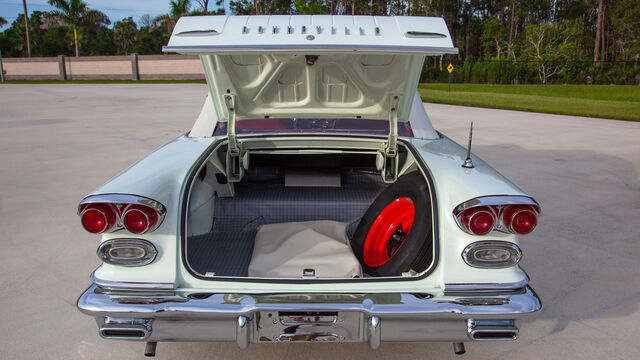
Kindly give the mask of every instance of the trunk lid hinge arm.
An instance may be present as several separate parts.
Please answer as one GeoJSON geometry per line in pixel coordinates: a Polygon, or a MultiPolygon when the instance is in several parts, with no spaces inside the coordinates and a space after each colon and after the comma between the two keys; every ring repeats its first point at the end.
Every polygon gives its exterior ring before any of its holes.
{"type": "Polygon", "coordinates": [[[239,182],[243,175],[241,143],[237,140],[236,129],[235,95],[231,94],[224,94],[224,100],[228,111],[227,134],[228,145],[226,159],[226,173],[228,181],[235,182],[239,182]]]}
{"type": "Polygon", "coordinates": [[[398,108],[400,100],[400,95],[392,95],[390,99],[389,120],[389,134],[382,156],[381,163],[379,169],[382,173],[383,182],[390,183],[397,181],[398,171],[398,148],[397,144],[398,130],[398,108]]]}

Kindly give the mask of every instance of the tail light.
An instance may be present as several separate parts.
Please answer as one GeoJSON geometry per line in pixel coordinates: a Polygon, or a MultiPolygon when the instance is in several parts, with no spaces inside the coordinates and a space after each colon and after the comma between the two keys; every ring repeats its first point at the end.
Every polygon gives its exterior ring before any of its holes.
{"type": "Polygon", "coordinates": [[[537,224],[537,211],[532,206],[524,205],[510,205],[504,207],[502,210],[502,223],[509,232],[516,234],[527,234],[534,230],[537,224]]]}
{"type": "Polygon", "coordinates": [[[83,227],[89,232],[94,233],[100,233],[111,230],[116,224],[116,211],[111,204],[91,204],[84,209],[80,214],[83,227]]]}
{"type": "Polygon", "coordinates": [[[463,211],[459,216],[460,223],[468,233],[471,233],[477,235],[484,235],[493,230],[495,222],[494,210],[487,206],[480,206],[478,207],[470,208],[463,211]]]}
{"type": "Polygon", "coordinates": [[[88,231],[94,233],[110,232],[124,228],[130,232],[136,234],[142,234],[154,230],[161,224],[166,212],[164,206],[155,200],[132,195],[109,194],[107,195],[96,195],[85,198],[79,205],[79,213],[83,227],[88,231]]]}
{"type": "Polygon", "coordinates": [[[130,205],[124,210],[122,218],[124,227],[130,232],[136,234],[142,234],[155,227],[156,224],[159,217],[157,212],[151,208],[139,205],[130,205]]]}
{"type": "Polygon", "coordinates": [[[487,234],[493,230],[508,232],[515,234],[527,234],[533,231],[537,224],[537,219],[540,213],[540,207],[533,199],[521,196],[488,196],[474,199],[466,202],[456,207],[453,214],[458,224],[462,230],[470,234],[477,235],[483,235],[487,234]]]}

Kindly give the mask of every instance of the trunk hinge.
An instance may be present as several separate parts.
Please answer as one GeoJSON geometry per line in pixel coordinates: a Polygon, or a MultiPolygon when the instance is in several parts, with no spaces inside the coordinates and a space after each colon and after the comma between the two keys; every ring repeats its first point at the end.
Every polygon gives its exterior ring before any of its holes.
{"type": "Polygon", "coordinates": [[[225,94],[224,97],[226,107],[228,111],[227,134],[228,144],[226,160],[226,170],[227,180],[231,182],[239,182],[243,175],[241,145],[238,141],[236,135],[236,126],[235,95],[231,94],[225,94]]]}
{"type": "Polygon", "coordinates": [[[382,156],[381,163],[379,167],[382,173],[383,182],[390,183],[397,181],[398,171],[398,149],[397,145],[398,129],[398,107],[400,99],[400,95],[392,95],[390,99],[389,124],[389,134],[382,156]]]}

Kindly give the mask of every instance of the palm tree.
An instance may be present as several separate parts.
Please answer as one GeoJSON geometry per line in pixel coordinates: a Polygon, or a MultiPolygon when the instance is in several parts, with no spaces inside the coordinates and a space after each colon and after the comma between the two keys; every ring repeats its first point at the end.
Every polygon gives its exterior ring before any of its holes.
{"type": "Polygon", "coordinates": [[[81,0],[48,0],[48,3],[58,9],[51,12],[52,15],[59,18],[73,28],[74,36],[75,56],[79,56],[78,37],[77,29],[82,24],[88,9],[86,3],[81,0]]]}
{"type": "Polygon", "coordinates": [[[182,16],[187,14],[189,11],[191,5],[191,1],[189,0],[171,0],[169,4],[170,6],[170,14],[173,19],[176,20],[182,16]]]}
{"type": "Polygon", "coordinates": [[[126,55],[128,55],[131,48],[135,41],[137,30],[137,26],[132,17],[127,18],[122,20],[115,23],[114,28],[114,37],[126,55]]]}
{"type": "Polygon", "coordinates": [[[153,21],[154,26],[165,26],[168,33],[171,33],[176,23],[181,16],[188,14],[191,4],[191,0],[172,0],[169,2],[170,8],[169,14],[160,15],[156,17],[153,21]]]}

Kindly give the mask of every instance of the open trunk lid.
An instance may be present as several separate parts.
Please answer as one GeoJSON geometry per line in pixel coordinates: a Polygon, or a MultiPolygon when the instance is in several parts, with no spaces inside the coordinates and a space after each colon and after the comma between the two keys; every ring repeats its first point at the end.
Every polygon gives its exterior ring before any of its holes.
{"type": "MultiPolygon", "coordinates": [[[[204,16],[184,17],[179,20],[164,51],[200,55],[210,92],[215,117],[212,122],[228,122],[230,181],[238,181],[243,169],[237,163],[242,154],[241,146],[236,138],[236,121],[267,119],[363,119],[389,121],[389,139],[383,153],[385,159],[395,157],[398,122],[407,122],[425,56],[457,53],[443,18],[417,17],[337,16],[323,15],[279,15],[275,16],[204,16]]],[[[395,173],[391,164],[389,181],[395,181],[395,173]]]]}
{"type": "Polygon", "coordinates": [[[280,15],[276,16],[204,16],[182,17],[176,25],[165,51],[201,55],[219,122],[230,118],[229,105],[233,106],[235,119],[279,118],[330,118],[359,117],[369,119],[389,120],[393,101],[397,95],[397,118],[406,122],[425,56],[457,53],[443,18],[417,17],[339,16],[319,15],[280,15]],[[233,96],[232,105],[225,100],[227,93],[233,96]]]}

